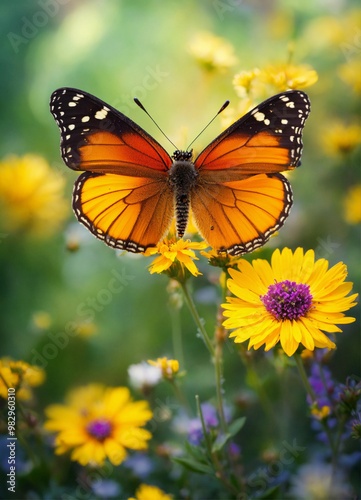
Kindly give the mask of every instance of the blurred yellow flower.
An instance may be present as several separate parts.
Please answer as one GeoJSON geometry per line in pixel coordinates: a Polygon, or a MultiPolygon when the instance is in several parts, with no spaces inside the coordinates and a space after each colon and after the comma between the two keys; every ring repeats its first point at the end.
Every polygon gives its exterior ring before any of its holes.
{"type": "Polygon", "coordinates": [[[325,152],[331,156],[336,156],[339,154],[345,154],[349,153],[357,147],[361,142],[361,129],[360,125],[356,124],[345,125],[345,124],[339,121],[335,121],[328,124],[327,130],[323,130],[321,138],[325,152]]]}
{"type": "Polygon", "coordinates": [[[45,379],[45,371],[35,366],[30,365],[23,361],[14,361],[9,358],[0,358],[0,397],[7,398],[8,388],[14,388],[16,391],[16,398],[23,400],[29,400],[33,395],[31,388],[41,385],[45,379]]]}
{"type": "Polygon", "coordinates": [[[342,81],[351,87],[352,91],[357,94],[361,94],[361,62],[360,58],[356,58],[338,67],[338,73],[342,81]]]}
{"type": "Polygon", "coordinates": [[[192,249],[204,249],[209,245],[205,242],[197,243],[182,239],[178,240],[172,238],[170,239],[165,239],[155,247],[148,248],[144,254],[146,256],[153,255],[159,253],[160,255],[154,260],[150,266],[150,273],[162,273],[164,270],[172,278],[183,281],[185,277],[185,267],[195,276],[202,274],[198,270],[192,259],[198,259],[192,249]]]}
{"type": "Polygon", "coordinates": [[[48,418],[44,425],[47,430],[58,433],[55,440],[55,454],[63,454],[71,450],[71,459],[78,462],[82,465],[93,464],[102,465],[107,457],[113,465],[118,465],[123,462],[127,455],[126,449],[145,450],[148,446],[147,442],[152,436],[150,432],[142,428],[152,417],[152,413],[146,401],[133,402],[129,390],[125,387],[109,388],[95,383],[72,390],[67,396],[66,405],[52,405],[46,408],[46,414],[48,418]]]}
{"type": "Polygon", "coordinates": [[[4,213],[2,220],[6,230],[25,230],[38,235],[49,235],[56,231],[68,214],[67,203],[63,197],[65,181],[61,175],[52,170],[44,158],[30,153],[21,157],[9,156],[0,162],[0,205],[4,213]]]}
{"type": "Polygon", "coordinates": [[[169,379],[173,379],[173,377],[179,370],[179,362],[176,360],[166,358],[168,357],[165,357],[161,358],[157,358],[157,360],[156,361],[148,360],[148,363],[161,369],[163,377],[169,379]]]}
{"type": "Polygon", "coordinates": [[[172,500],[172,496],[165,493],[160,489],[158,487],[144,484],[141,484],[136,491],[136,497],[129,498],[128,500],[172,500]]]}
{"type": "Polygon", "coordinates": [[[345,281],[347,274],[347,267],[340,262],[328,270],[328,261],[324,259],[315,260],[315,253],[311,249],[304,254],[302,247],[293,252],[288,248],[284,248],[281,253],[278,249],[272,254],[271,265],[266,260],[256,259],[251,263],[243,259],[238,262],[238,270],[228,269],[232,279],[228,280],[227,286],[236,297],[227,297],[227,303],[222,305],[225,310],[224,314],[227,318],[223,324],[227,329],[235,329],[229,337],[235,337],[236,344],[249,340],[248,349],[252,348],[257,349],[264,344],[266,352],[280,342],[282,348],[288,356],[292,356],[301,344],[309,350],[328,347],[332,349],[336,346],[323,331],[328,333],[341,332],[336,324],[346,324],[356,321],[351,317],[346,317],[343,312],[356,305],[355,300],[358,294],[346,296],[352,289],[352,283],[345,281]]]}
{"type": "Polygon", "coordinates": [[[304,64],[299,65],[289,64],[288,63],[271,66],[265,68],[260,76],[265,82],[274,86],[279,91],[284,91],[290,89],[299,89],[311,86],[312,85],[317,82],[318,78],[317,72],[308,65],[304,64]]]}
{"type": "Polygon", "coordinates": [[[50,314],[44,311],[37,311],[33,313],[32,318],[32,322],[35,327],[39,330],[47,330],[51,326],[52,320],[50,314]]]}
{"type": "Polygon", "coordinates": [[[231,43],[221,37],[216,36],[209,32],[202,32],[194,36],[189,45],[190,52],[195,59],[200,65],[203,68],[208,71],[216,71],[223,72],[236,64],[238,60],[234,54],[234,48],[231,43]]]}
{"type": "Polygon", "coordinates": [[[314,50],[326,50],[332,48],[336,48],[341,51],[346,58],[357,54],[359,50],[357,41],[361,23],[361,9],[355,8],[349,10],[343,15],[333,16],[335,15],[317,17],[310,20],[306,25],[300,41],[306,48],[310,47],[314,50]]]}
{"type": "Polygon", "coordinates": [[[316,407],[313,407],[311,410],[312,415],[318,420],[322,420],[328,417],[331,411],[330,407],[326,405],[325,405],[320,408],[316,407]]]}
{"type": "Polygon", "coordinates": [[[350,188],[344,200],[344,217],[347,223],[351,225],[358,225],[361,221],[361,184],[358,184],[350,188]]]}
{"type": "Polygon", "coordinates": [[[255,69],[247,71],[242,71],[236,74],[233,79],[233,84],[237,95],[241,98],[249,97],[251,95],[256,96],[261,94],[264,89],[264,83],[260,81],[259,77],[261,74],[261,70],[257,68],[253,68],[255,69]]]}

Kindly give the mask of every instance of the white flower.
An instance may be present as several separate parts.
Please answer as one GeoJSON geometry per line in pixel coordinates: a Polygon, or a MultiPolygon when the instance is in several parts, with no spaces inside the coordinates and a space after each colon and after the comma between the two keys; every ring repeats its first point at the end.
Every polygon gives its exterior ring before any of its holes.
{"type": "Polygon", "coordinates": [[[159,383],[162,377],[162,371],[159,367],[150,365],[144,361],[142,363],[130,365],[128,368],[128,372],[130,383],[134,388],[143,390],[154,386],[159,383]]]}

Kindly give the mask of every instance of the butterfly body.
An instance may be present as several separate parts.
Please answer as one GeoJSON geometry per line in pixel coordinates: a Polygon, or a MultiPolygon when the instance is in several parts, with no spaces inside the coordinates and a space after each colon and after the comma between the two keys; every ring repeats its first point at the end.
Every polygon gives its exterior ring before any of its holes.
{"type": "Polygon", "coordinates": [[[176,224],[177,233],[179,237],[183,237],[189,221],[189,215],[191,200],[191,194],[192,190],[196,185],[198,174],[190,155],[182,151],[178,151],[172,156],[179,159],[174,159],[169,172],[169,182],[171,187],[174,192],[174,205],[176,224]]]}
{"type": "Polygon", "coordinates": [[[300,91],[287,91],[270,98],[238,120],[207,146],[194,161],[192,151],[176,151],[171,157],[158,142],[134,122],[111,106],[90,94],[76,89],[60,88],[51,95],[50,108],[61,132],[61,153],[65,163],[69,168],[83,172],[75,182],[73,194],[73,208],[77,219],[98,238],[111,247],[138,253],[158,244],[167,233],[175,216],[178,236],[182,237],[186,231],[190,209],[201,235],[216,250],[236,255],[247,253],[263,245],[283,225],[292,205],[292,191],[289,182],[280,172],[293,169],[299,165],[302,149],[302,131],[311,107],[307,95],[300,91]]]}

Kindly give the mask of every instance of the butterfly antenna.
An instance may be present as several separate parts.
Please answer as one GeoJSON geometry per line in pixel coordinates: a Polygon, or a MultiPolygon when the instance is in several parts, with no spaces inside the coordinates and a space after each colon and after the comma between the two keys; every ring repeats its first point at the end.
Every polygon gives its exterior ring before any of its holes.
{"type": "Polygon", "coordinates": [[[198,138],[215,119],[229,104],[230,102],[228,99],[222,106],[216,114],[210,121],[193,140],[189,145],[187,148],[188,151],[190,147],[198,138]]]}
{"type": "Polygon", "coordinates": [[[148,112],[139,100],[139,99],[135,97],[134,100],[134,101],[148,116],[153,122],[166,139],[173,145],[176,150],[178,150],[177,146],[173,143],[163,131],[153,118],[148,112]]]}

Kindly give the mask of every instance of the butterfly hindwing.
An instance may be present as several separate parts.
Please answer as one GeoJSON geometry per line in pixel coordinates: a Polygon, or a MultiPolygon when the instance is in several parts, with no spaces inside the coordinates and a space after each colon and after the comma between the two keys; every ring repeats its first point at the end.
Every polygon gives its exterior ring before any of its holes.
{"type": "Polygon", "coordinates": [[[134,252],[144,252],[147,247],[156,245],[168,230],[173,216],[173,194],[168,183],[168,171],[172,162],[167,152],[147,133],[127,117],[98,98],[77,89],[62,88],[53,92],[50,103],[50,109],[61,131],[61,153],[64,161],[69,168],[86,171],[75,182],[73,194],[73,208],[78,220],[96,236],[110,246],[134,252]]]}
{"type": "Polygon", "coordinates": [[[219,184],[205,184],[197,188],[192,194],[191,208],[197,226],[202,235],[211,246],[221,252],[227,252],[232,255],[239,255],[250,252],[264,245],[272,234],[282,226],[289,213],[292,203],[292,191],[289,182],[282,174],[261,174],[249,177],[248,179],[219,184]]]}
{"type": "Polygon", "coordinates": [[[227,251],[234,256],[250,252],[266,243],[270,236],[280,228],[289,214],[292,204],[292,191],[288,180],[278,173],[298,167],[302,151],[302,131],[310,109],[310,104],[306,93],[290,90],[272,97],[265,101],[233,124],[212,142],[196,159],[195,164],[198,174],[197,183],[192,193],[191,207],[200,232],[212,247],[220,251],[227,251]]]}
{"type": "Polygon", "coordinates": [[[73,194],[73,209],[79,221],[97,237],[112,247],[137,253],[143,252],[149,247],[154,246],[158,243],[168,230],[173,217],[173,194],[168,185],[156,179],[145,178],[137,176],[128,176],[113,174],[103,174],[84,172],[75,182],[73,194]]]}

